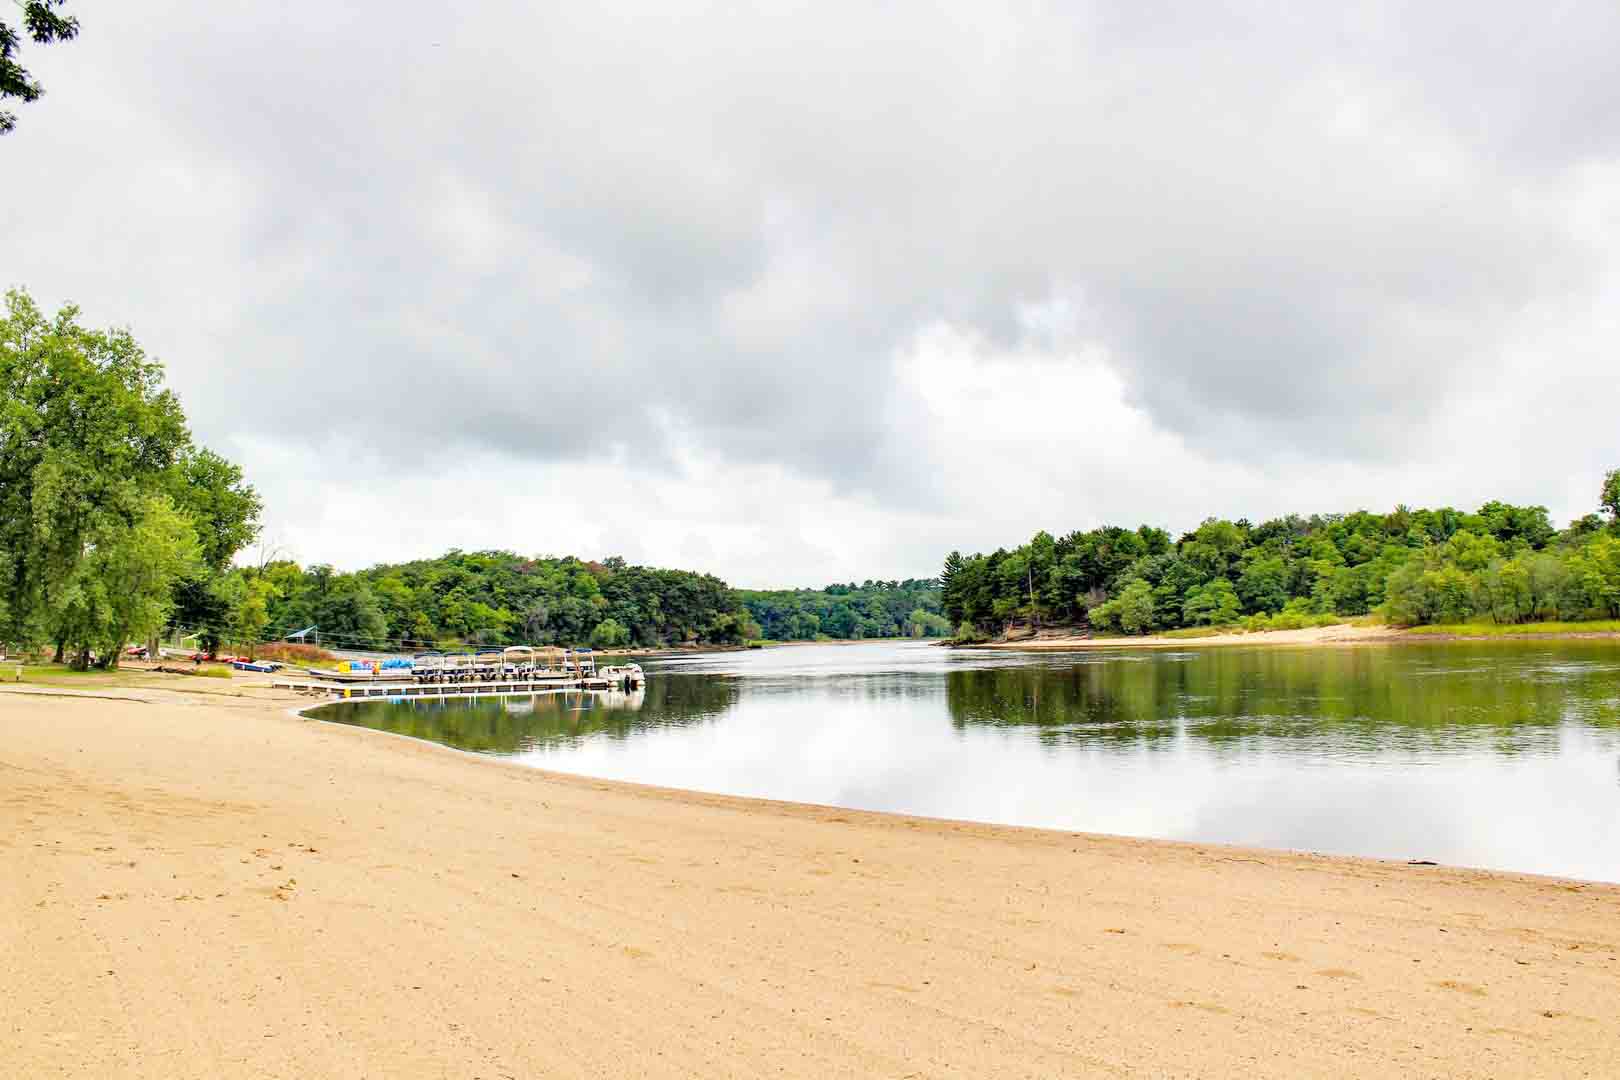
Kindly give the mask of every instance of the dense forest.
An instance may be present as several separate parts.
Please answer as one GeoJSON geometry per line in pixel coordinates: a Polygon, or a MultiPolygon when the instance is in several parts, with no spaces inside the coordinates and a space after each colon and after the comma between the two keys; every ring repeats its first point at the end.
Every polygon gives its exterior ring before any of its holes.
{"type": "Polygon", "coordinates": [[[629,565],[621,559],[527,558],[503,551],[468,553],[453,551],[441,557],[342,573],[320,564],[304,568],[285,560],[239,571],[248,581],[266,586],[264,621],[253,638],[278,638],[314,626],[312,638],[330,646],[375,649],[411,649],[463,644],[657,645],[688,642],[739,643],[758,638],[761,630],[726,583],[710,575],[629,565]]]}
{"type": "Polygon", "coordinates": [[[507,552],[452,552],[441,557],[341,574],[322,564],[303,568],[284,560],[237,571],[248,583],[261,582],[268,588],[263,624],[253,636],[267,640],[315,627],[311,638],[335,647],[412,649],[467,644],[590,644],[598,647],[667,645],[683,643],[738,644],[756,640],[943,636],[950,629],[942,614],[937,581],[915,580],[829,586],[825,590],[736,591],[712,575],[628,565],[621,559],[526,558],[507,552]]]}
{"type": "Polygon", "coordinates": [[[859,639],[898,637],[941,637],[949,635],[952,625],[943,617],[939,582],[933,579],[910,579],[902,581],[867,581],[863,584],[836,584],[820,590],[738,590],[739,597],[768,640],[859,639]]]}
{"type": "Polygon", "coordinates": [[[1609,472],[1600,495],[1601,512],[1582,517],[1561,531],[1554,528],[1544,507],[1489,502],[1471,514],[1448,508],[1283,517],[1257,524],[1213,518],[1175,540],[1164,529],[1104,527],[1056,538],[1043,531],[1016,550],[947,558],[942,571],[943,607],[959,638],[974,639],[1019,623],[1076,625],[1135,634],[1191,626],[1239,626],[1250,629],[1285,628],[1375,613],[1400,626],[1491,619],[1502,623],[1620,617],[1620,474],[1609,472]]]}

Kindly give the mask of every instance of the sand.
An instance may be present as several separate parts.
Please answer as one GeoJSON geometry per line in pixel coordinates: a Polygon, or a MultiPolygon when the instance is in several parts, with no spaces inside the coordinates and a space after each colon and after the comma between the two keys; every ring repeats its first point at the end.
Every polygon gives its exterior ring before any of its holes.
{"type": "Polygon", "coordinates": [[[973,825],[691,794],[553,775],[386,735],[290,717],[285,700],[230,684],[182,693],[157,688],[0,697],[0,1074],[23,1077],[1128,1076],[1611,1076],[1620,1058],[1620,887],[1445,868],[973,825]]]}

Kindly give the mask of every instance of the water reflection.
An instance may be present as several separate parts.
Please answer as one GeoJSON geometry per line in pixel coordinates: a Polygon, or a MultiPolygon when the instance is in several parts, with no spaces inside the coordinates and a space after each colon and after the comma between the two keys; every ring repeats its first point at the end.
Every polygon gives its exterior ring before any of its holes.
{"type": "Polygon", "coordinates": [[[1184,737],[1195,737],[1214,751],[1249,748],[1257,741],[1290,741],[1289,753],[1335,758],[1385,750],[1424,754],[1559,752],[1559,726],[1570,718],[1613,728],[1620,720],[1615,694],[1617,656],[1609,648],[1588,659],[1549,661],[1544,653],[1473,652],[1471,663],[1408,646],[1330,650],[1215,650],[1195,656],[1133,663],[1114,657],[1093,663],[954,671],[945,676],[948,707],[954,725],[1030,728],[1041,742],[1168,748],[1184,737]]]}
{"type": "Polygon", "coordinates": [[[652,677],[639,695],[551,694],[516,699],[355,703],[322,711],[334,718],[568,771],[696,789],[997,822],[1403,857],[1620,880],[1620,649],[1606,643],[1489,643],[1330,649],[1231,649],[1043,655],[989,654],[912,645],[797,647],[643,662],[652,677]]]}

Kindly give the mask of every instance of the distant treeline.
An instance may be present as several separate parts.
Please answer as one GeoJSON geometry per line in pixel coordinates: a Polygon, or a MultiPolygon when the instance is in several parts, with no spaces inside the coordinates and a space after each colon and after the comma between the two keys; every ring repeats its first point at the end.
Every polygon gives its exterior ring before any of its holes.
{"type": "Polygon", "coordinates": [[[950,634],[952,625],[943,616],[939,582],[934,579],[909,579],[902,581],[867,581],[862,584],[836,584],[823,589],[767,590],[738,590],[738,595],[766,639],[777,640],[854,639],[898,637],[942,637],[950,634]]]}
{"type": "Polygon", "coordinates": [[[953,551],[941,574],[944,613],[963,639],[998,632],[1015,622],[1079,625],[1134,634],[1190,626],[1294,627],[1350,616],[1380,614],[1394,624],[1453,623],[1485,618],[1504,623],[1620,617],[1620,474],[1619,470],[1607,474],[1600,497],[1602,512],[1583,516],[1561,531],[1552,526],[1546,508],[1491,501],[1472,514],[1449,508],[1283,517],[1257,524],[1213,518],[1175,540],[1164,529],[1104,527],[1055,538],[1043,530],[1020,548],[966,557],[953,551]]]}
{"type": "Polygon", "coordinates": [[[268,587],[263,637],[279,638],[313,626],[320,642],[332,647],[422,649],[463,644],[658,645],[689,642],[739,643],[760,637],[760,629],[726,583],[711,575],[627,565],[623,559],[529,558],[503,551],[469,553],[453,551],[441,557],[341,574],[320,563],[304,568],[284,560],[237,572],[268,587]]]}
{"type": "Polygon", "coordinates": [[[505,551],[469,553],[454,551],[440,557],[340,574],[326,564],[301,567],[287,560],[235,571],[247,582],[258,583],[266,592],[265,619],[259,638],[279,638],[315,626],[311,637],[332,648],[418,649],[483,644],[590,644],[600,647],[684,644],[739,644],[763,638],[780,640],[944,635],[950,627],[941,615],[938,584],[931,580],[835,585],[823,590],[753,591],[733,589],[713,575],[628,565],[623,559],[527,558],[505,551]]]}
{"type": "Polygon", "coordinates": [[[144,642],[166,630],[191,633],[205,650],[280,639],[308,627],[328,646],[387,649],[459,644],[653,645],[680,642],[735,643],[759,638],[761,630],[733,590],[712,575],[625,565],[623,559],[526,558],[507,552],[451,553],[439,558],[340,574],[325,564],[304,567],[260,553],[252,566],[234,565],[259,536],[260,499],[236,465],[193,442],[178,398],[165,386],[163,369],[126,331],[85,328],[71,305],[49,316],[23,291],[12,290],[0,310],[0,644],[48,652],[79,665],[115,666],[125,644],[144,642]]]}

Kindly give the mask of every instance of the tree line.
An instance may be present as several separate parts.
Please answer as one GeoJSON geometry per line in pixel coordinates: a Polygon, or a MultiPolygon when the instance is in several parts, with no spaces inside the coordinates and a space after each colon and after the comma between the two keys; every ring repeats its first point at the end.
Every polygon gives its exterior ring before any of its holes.
{"type": "Polygon", "coordinates": [[[738,590],[738,595],[766,639],[785,641],[910,637],[915,638],[948,636],[952,625],[943,616],[939,582],[933,579],[909,579],[901,581],[867,581],[862,584],[835,584],[822,589],[766,590],[738,590]]]}
{"type": "Polygon", "coordinates": [[[260,498],[236,465],[193,440],[177,397],[163,385],[163,370],[125,330],[87,329],[71,306],[48,318],[24,291],[8,291],[0,324],[0,642],[53,650],[59,660],[115,666],[121,647],[178,627],[197,633],[204,648],[279,639],[309,627],[330,645],[383,649],[514,643],[614,646],[909,636],[975,638],[1023,621],[1138,633],[1188,626],[1284,627],[1375,612],[1399,624],[1620,617],[1620,469],[1606,475],[1597,511],[1555,530],[1544,507],[1489,502],[1471,514],[1448,508],[1283,517],[1259,524],[1213,518],[1176,540],[1163,528],[1108,526],[1055,538],[1043,531],[1015,550],[946,558],[940,578],[854,583],[817,590],[735,590],[713,575],[567,557],[529,558],[505,551],[465,552],[352,572],[265,557],[252,566],[233,565],[259,534],[260,498]]]}
{"type": "Polygon", "coordinates": [[[250,588],[264,588],[266,599],[258,626],[236,628],[246,639],[280,638],[314,626],[312,640],[342,648],[411,650],[476,645],[545,644],[615,647],[688,643],[737,644],[758,638],[761,630],[726,582],[708,574],[631,565],[617,557],[591,562],[572,557],[530,558],[505,551],[465,552],[454,550],[442,556],[341,574],[323,563],[305,567],[283,560],[237,571],[250,588]]]}
{"type": "Polygon", "coordinates": [[[959,638],[975,639],[1021,623],[1089,626],[1097,630],[1137,634],[1193,626],[1230,626],[1251,629],[1287,628],[1375,613],[1400,626],[1485,620],[1514,624],[1546,619],[1577,620],[1620,617],[1620,469],[1604,478],[1598,510],[1556,530],[1545,507],[1490,501],[1471,514],[1448,508],[1285,516],[1258,524],[1214,518],[1176,539],[1161,528],[1107,526],[1056,538],[1043,530],[1017,549],[967,556],[952,551],[942,568],[943,610],[959,638]]]}
{"type": "Polygon", "coordinates": [[[734,590],[713,575],[626,565],[623,559],[527,558],[508,552],[460,553],[349,573],[267,557],[245,567],[233,563],[259,537],[261,500],[238,466],[192,440],[180,402],[164,385],[162,365],[147,355],[128,331],[87,329],[71,305],[50,318],[21,290],[8,291],[0,324],[0,641],[30,650],[46,649],[77,666],[116,667],[122,647],[172,630],[192,633],[204,651],[277,640],[313,625],[317,639],[341,647],[388,649],[467,644],[659,645],[679,642],[738,643],[758,638],[762,630],[734,590]]]}

